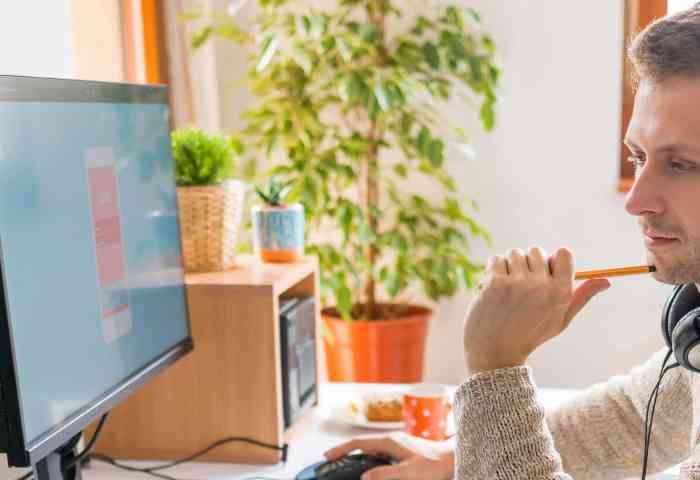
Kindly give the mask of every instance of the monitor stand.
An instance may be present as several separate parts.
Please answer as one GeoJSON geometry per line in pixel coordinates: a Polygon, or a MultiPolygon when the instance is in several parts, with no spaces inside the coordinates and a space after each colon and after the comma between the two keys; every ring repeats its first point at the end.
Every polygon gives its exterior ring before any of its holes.
{"type": "Polygon", "coordinates": [[[64,472],[62,466],[71,463],[76,456],[75,446],[81,435],[76,436],[64,445],[41,460],[34,466],[34,480],[82,480],[80,462],[75,463],[75,465],[68,470],[64,472]]]}

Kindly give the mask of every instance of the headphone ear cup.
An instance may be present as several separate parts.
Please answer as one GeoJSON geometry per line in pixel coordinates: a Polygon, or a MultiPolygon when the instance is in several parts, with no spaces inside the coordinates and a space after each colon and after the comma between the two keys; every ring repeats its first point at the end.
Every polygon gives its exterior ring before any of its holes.
{"type": "Polygon", "coordinates": [[[684,291],[685,285],[676,285],[664,304],[661,322],[662,335],[666,344],[669,349],[673,349],[672,340],[673,329],[683,316],[687,313],[690,308],[687,308],[683,310],[679,308],[680,304],[679,299],[684,291]]]}
{"type": "Polygon", "coordinates": [[[682,366],[696,372],[700,372],[700,333],[697,328],[700,317],[700,308],[695,308],[682,317],[680,321],[674,326],[671,341],[674,354],[678,363],[682,366]]]}

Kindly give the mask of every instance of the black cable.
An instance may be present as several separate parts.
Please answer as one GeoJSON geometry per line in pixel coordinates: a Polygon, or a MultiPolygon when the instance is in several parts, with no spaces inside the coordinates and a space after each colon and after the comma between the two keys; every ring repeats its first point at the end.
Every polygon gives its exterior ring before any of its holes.
{"type": "MultiPolygon", "coordinates": [[[[102,417],[91,439],[83,451],[72,459],[67,465],[63,467],[63,472],[68,471],[72,468],[85,457],[96,441],[103,426],[110,412],[106,412],[102,417]]],[[[81,435],[76,435],[69,443],[65,445],[69,450],[75,448],[80,439],[81,435]]],[[[17,480],[26,480],[33,477],[33,470],[23,476],[18,478],[17,480]]]]}
{"type": "Polygon", "coordinates": [[[669,350],[662,364],[658,380],[654,388],[651,393],[647,404],[645,417],[644,444],[642,480],[644,480],[646,476],[647,465],[648,461],[648,455],[651,438],[651,426],[650,417],[653,422],[653,414],[655,410],[656,401],[658,397],[658,393],[660,389],[660,385],[662,378],[667,370],[666,370],[665,366],[670,356],[671,352],[669,350]]]}
{"type": "MultiPolygon", "coordinates": [[[[166,475],[155,473],[156,471],[170,468],[193,460],[203,455],[213,449],[224,444],[234,442],[244,442],[267,448],[282,451],[282,462],[286,463],[288,451],[288,443],[281,446],[270,444],[253,439],[242,437],[229,437],[217,441],[200,451],[183,459],[151,467],[141,468],[127,466],[106,455],[99,453],[89,454],[87,458],[98,460],[129,471],[133,471],[143,473],[170,480],[178,480],[166,475]]],[[[261,477],[250,477],[253,478],[263,478],[261,477]]]]}
{"type": "Polygon", "coordinates": [[[650,413],[650,406],[655,395],[658,390],[660,385],[660,381],[667,363],[673,351],[669,349],[663,361],[661,366],[659,375],[659,379],[656,384],[650,395],[647,405],[646,409],[645,422],[645,431],[644,433],[645,443],[648,436],[648,428],[650,413]]]}
{"type": "Polygon", "coordinates": [[[680,366],[677,362],[667,367],[665,366],[671,355],[672,351],[670,349],[663,362],[657,383],[651,393],[647,406],[645,421],[645,439],[642,474],[641,480],[645,480],[646,478],[647,467],[649,451],[651,440],[652,427],[656,403],[660,389],[661,382],[666,373],[672,369],[680,366]]]}
{"type": "Polygon", "coordinates": [[[281,446],[270,444],[253,439],[242,437],[228,437],[217,441],[204,449],[186,458],[154,467],[148,469],[151,471],[155,471],[170,468],[193,460],[203,455],[213,449],[224,444],[234,442],[244,442],[271,449],[277,450],[282,452],[281,462],[286,464],[288,448],[288,444],[284,444],[281,446]]]}
{"type": "Polygon", "coordinates": [[[106,412],[101,418],[96,429],[93,434],[90,440],[82,452],[77,455],[64,467],[64,471],[70,470],[72,468],[86,456],[94,445],[97,440],[100,433],[107,419],[109,412],[106,412]]]}
{"type": "Polygon", "coordinates": [[[87,456],[92,459],[110,464],[116,467],[124,470],[142,473],[167,480],[181,480],[174,477],[168,476],[164,474],[156,473],[142,468],[132,467],[122,464],[118,462],[112,458],[106,455],[98,453],[94,453],[87,456]]]}

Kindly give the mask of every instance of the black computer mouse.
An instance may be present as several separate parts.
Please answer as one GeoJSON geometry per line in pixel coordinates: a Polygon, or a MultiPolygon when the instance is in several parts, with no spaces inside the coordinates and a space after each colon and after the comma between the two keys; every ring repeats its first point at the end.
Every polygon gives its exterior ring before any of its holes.
{"type": "Polygon", "coordinates": [[[366,471],[379,466],[392,464],[390,459],[382,456],[366,454],[352,454],[340,458],[336,460],[319,462],[306,468],[295,477],[295,480],[359,480],[362,474],[366,471]]]}

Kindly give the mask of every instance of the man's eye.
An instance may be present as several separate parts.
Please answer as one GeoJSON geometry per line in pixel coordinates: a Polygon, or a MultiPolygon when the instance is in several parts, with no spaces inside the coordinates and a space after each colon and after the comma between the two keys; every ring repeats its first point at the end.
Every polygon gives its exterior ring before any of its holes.
{"type": "Polygon", "coordinates": [[[675,172],[683,173],[692,170],[693,167],[680,162],[675,161],[671,161],[670,163],[671,169],[675,172]]]}

